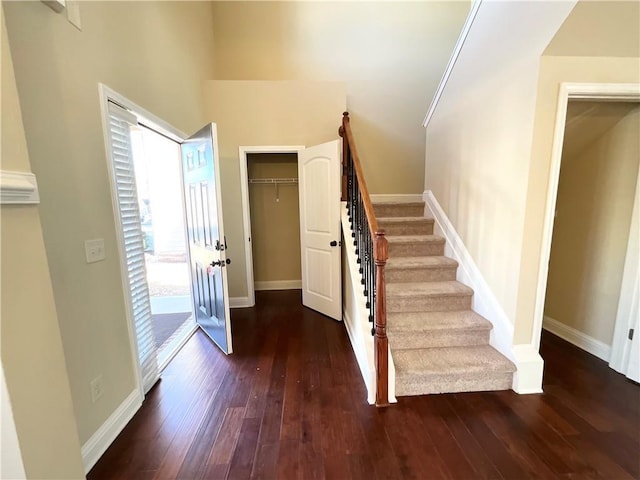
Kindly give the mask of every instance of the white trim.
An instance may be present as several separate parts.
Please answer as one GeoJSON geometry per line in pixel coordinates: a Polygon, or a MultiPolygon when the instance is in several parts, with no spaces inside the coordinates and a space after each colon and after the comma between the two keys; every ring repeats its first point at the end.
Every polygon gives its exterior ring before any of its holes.
{"type": "Polygon", "coordinates": [[[229,304],[230,308],[249,308],[254,306],[255,302],[254,303],[254,304],[251,303],[248,297],[230,297],[229,300],[229,304]]]}
{"type": "Polygon", "coordinates": [[[423,126],[427,127],[433,115],[456,63],[472,26],[478,11],[482,3],[482,0],[473,0],[471,7],[466,19],[459,37],[453,51],[441,80],[440,81],[423,122],[423,126]]]}
{"type": "Polygon", "coordinates": [[[610,346],[557,320],[545,315],[544,318],[543,328],[572,344],[605,361],[608,362],[610,357],[611,348],[610,346]]]}
{"type": "Polygon", "coordinates": [[[423,202],[423,194],[371,194],[370,198],[372,202],[423,202]]]}
{"type": "Polygon", "coordinates": [[[117,190],[113,173],[111,143],[109,139],[109,101],[113,102],[136,116],[143,124],[153,128],[160,133],[180,143],[186,138],[184,134],[133,102],[103,84],[99,83],[98,88],[104,140],[107,166],[109,172],[110,190],[114,220],[116,227],[116,239],[120,263],[121,285],[126,305],[125,313],[129,338],[130,348],[136,381],[136,386],[139,392],[140,398],[144,398],[144,386],[138,350],[134,319],[132,317],[131,299],[129,294],[125,249],[122,239],[123,238],[122,227],[120,223],[118,201],[116,195],[117,190]]]}
{"type": "Polygon", "coordinates": [[[2,448],[0,455],[0,478],[19,480],[26,479],[24,465],[13,412],[4,373],[4,367],[0,363],[0,445],[2,448]]]}
{"type": "Polygon", "coordinates": [[[89,472],[111,444],[139,409],[142,404],[143,399],[138,388],[135,388],[129,395],[120,405],[98,429],[81,448],[82,457],[85,469],[85,474],[89,472]]]}
{"type": "MultiPolygon", "coordinates": [[[[246,276],[248,307],[255,306],[255,293],[253,271],[253,261],[251,239],[251,224],[249,198],[248,177],[248,154],[253,153],[297,153],[305,148],[305,146],[239,146],[239,157],[240,175],[241,197],[243,218],[244,244],[245,254],[246,276]]],[[[231,308],[237,308],[232,306],[231,308]]]]}
{"type": "Polygon", "coordinates": [[[166,367],[169,363],[179,352],[183,347],[189,340],[194,333],[198,330],[199,326],[195,321],[193,315],[186,321],[190,323],[190,328],[183,333],[176,341],[171,350],[167,355],[158,355],[158,368],[160,372],[163,372],[166,367]]]}
{"type": "Polygon", "coordinates": [[[631,100],[640,101],[640,84],[622,84],[570,83],[562,82],[559,90],[549,176],[546,205],[538,270],[538,275],[531,344],[535,349],[539,350],[544,313],[545,300],[555,213],[566,118],[566,112],[569,99],[614,100],[622,101],[631,100]]]}
{"type": "Polygon", "coordinates": [[[454,227],[432,192],[429,190],[424,192],[425,211],[431,213],[435,221],[435,232],[446,239],[445,254],[455,259],[459,265],[457,272],[457,280],[469,286],[474,289],[473,304],[473,310],[488,319],[493,325],[490,340],[491,345],[512,361],[516,360],[512,350],[512,342],[514,330],[513,324],[502,308],[464,244],[454,227]]]}
{"type": "Polygon", "coordinates": [[[542,393],[542,385],[544,366],[544,362],[538,351],[530,344],[523,344],[519,345],[514,345],[512,349],[517,369],[514,375],[512,389],[519,394],[531,394],[542,393]]]}
{"type": "Polygon", "coordinates": [[[280,281],[255,281],[255,291],[272,290],[285,290],[302,289],[302,280],[282,280],[280,281]]]}
{"type": "Polygon", "coordinates": [[[367,353],[365,347],[364,342],[357,342],[355,331],[357,327],[354,321],[351,317],[346,307],[343,303],[343,321],[362,376],[367,390],[367,402],[371,405],[375,404],[375,377],[372,373],[371,369],[370,361],[367,360],[367,353]]]}
{"type": "Polygon", "coordinates": [[[22,172],[1,170],[0,173],[0,204],[39,204],[40,202],[38,187],[35,175],[30,172],[22,172]]]}

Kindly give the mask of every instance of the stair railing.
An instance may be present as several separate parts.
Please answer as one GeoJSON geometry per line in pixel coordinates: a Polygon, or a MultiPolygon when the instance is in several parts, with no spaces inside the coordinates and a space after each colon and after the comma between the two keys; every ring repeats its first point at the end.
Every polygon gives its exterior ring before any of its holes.
{"type": "Polygon", "coordinates": [[[376,387],[375,406],[388,406],[388,341],[386,327],[385,265],[388,258],[388,243],[383,229],[379,228],[362,170],[350,125],[349,113],[344,112],[339,133],[343,139],[342,162],[343,169],[342,184],[342,200],[346,201],[348,214],[351,225],[351,234],[355,248],[367,307],[369,311],[369,320],[372,324],[371,332],[374,337],[374,354],[376,387]]]}

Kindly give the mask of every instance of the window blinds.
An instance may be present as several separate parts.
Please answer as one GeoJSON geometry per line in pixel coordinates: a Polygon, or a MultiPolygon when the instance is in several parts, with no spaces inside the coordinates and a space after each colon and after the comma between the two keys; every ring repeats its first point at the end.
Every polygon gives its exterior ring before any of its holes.
{"type": "Polygon", "coordinates": [[[157,357],[157,349],[152,327],[150,301],[146,273],[143,239],[136,186],[130,134],[131,125],[137,125],[137,118],[129,112],[109,101],[109,138],[111,158],[111,168],[117,197],[118,213],[122,236],[121,240],[123,260],[123,267],[126,271],[129,311],[134,322],[143,388],[146,394],[159,378],[159,371],[157,357]]]}

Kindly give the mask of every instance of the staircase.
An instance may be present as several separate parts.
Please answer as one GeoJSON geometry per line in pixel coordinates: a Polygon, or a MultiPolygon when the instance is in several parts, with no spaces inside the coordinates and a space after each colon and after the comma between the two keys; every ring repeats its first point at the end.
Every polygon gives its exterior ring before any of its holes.
{"type": "Polygon", "coordinates": [[[389,247],[389,258],[385,267],[386,285],[387,332],[396,372],[396,396],[457,392],[503,390],[511,388],[515,365],[488,344],[492,324],[472,310],[473,289],[456,281],[457,261],[444,256],[445,239],[433,234],[434,219],[424,218],[424,202],[386,202],[374,204],[375,215],[381,228],[385,229],[389,247]]]}

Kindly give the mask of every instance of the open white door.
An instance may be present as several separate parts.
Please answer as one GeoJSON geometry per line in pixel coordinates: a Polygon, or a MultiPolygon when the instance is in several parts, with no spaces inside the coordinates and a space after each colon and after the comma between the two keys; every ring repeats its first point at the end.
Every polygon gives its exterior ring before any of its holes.
{"type": "Polygon", "coordinates": [[[302,300],[304,305],[337,320],[342,320],[341,278],[340,217],[341,175],[340,168],[340,142],[337,140],[301,150],[298,155],[302,278],[302,300]]]}
{"type": "Polygon", "coordinates": [[[223,229],[219,161],[216,124],[209,124],[181,144],[188,237],[188,248],[190,257],[193,295],[197,322],[206,334],[227,354],[232,353],[232,344],[226,264],[231,262],[226,257],[226,243],[223,229]]]}
{"type": "Polygon", "coordinates": [[[611,353],[609,365],[615,370],[625,375],[636,382],[640,382],[640,173],[639,171],[636,189],[623,275],[611,349],[611,353]]]}

